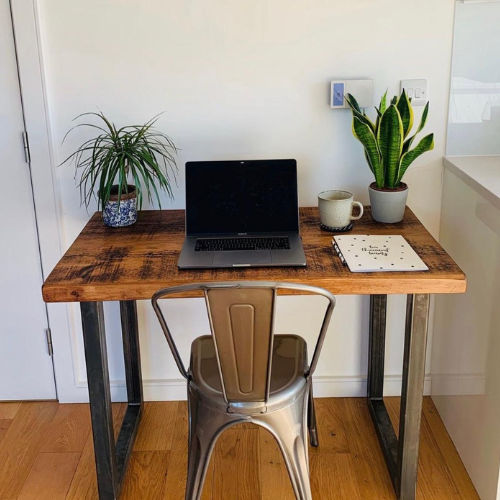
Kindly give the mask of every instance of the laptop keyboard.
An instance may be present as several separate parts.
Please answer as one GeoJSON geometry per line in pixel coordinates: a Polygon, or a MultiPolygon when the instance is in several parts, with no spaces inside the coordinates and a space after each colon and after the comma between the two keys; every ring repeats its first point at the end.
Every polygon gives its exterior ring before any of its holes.
{"type": "Polygon", "coordinates": [[[247,250],[285,250],[290,249],[290,245],[288,237],[249,237],[247,238],[218,238],[197,239],[195,249],[195,251],[224,251],[247,250]]]}

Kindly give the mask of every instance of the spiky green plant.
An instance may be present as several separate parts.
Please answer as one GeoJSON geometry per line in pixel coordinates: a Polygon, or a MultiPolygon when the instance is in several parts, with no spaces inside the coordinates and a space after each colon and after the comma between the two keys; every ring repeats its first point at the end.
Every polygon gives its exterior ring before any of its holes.
{"type": "Polygon", "coordinates": [[[351,94],[347,94],[346,100],[352,111],[353,117],[352,129],[354,135],[363,145],[367,162],[375,178],[377,189],[397,189],[400,185],[402,179],[408,168],[414,160],[424,153],[434,148],[434,137],[432,133],[426,136],[412,149],[410,149],[417,135],[424,127],[428,116],[429,104],[428,101],[423,111],[420,123],[414,135],[409,136],[413,126],[414,115],[411,102],[404,90],[402,94],[393,98],[387,107],[387,91],[382,97],[379,107],[375,107],[377,114],[375,123],[368,117],[365,111],[361,109],[356,100],[351,94]]]}
{"type": "Polygon", "coordinates": [[[80,127],[88,127],[101,131],[100,135],[85,142],[60,165],[73,161],[76,167],[75,180],[81,171],[79,184],[81,203],[88,207],[94,193],[98,202],[98,209],[102,210],[110,199],[113,185],[117,185],[119,195],[128,194],[129,190],[128,182],[134,182],[138,208],[142,209],[143,195],[145,194],[153,205],[155,198],[161,208],[159,190],[164,189],[172,200],[173,194],[171,187],[171,176],[175,179],[177,167],[174,155],[178,150],[172,140],[154,127],[159,115],[154,117],[143,125],[126,126],[119,129],[101,113],[90,112],[79,115],[73,121],[85,116],[96,116],[102,123],[81,123],[70,129],[64,138],[63,143],[70,132],[80,127]]]}

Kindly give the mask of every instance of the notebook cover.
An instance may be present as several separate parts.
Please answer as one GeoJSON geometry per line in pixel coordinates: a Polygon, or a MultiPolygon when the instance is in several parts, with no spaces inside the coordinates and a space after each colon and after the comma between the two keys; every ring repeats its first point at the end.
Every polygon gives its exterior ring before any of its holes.
{"type": "Polygon", "coordinates": [[[343,262],[348,265],[351,272],[373,272],[402,271],[426,271],[429,269],[401,234],[388,236],[380,235],[344,235],[334,237],[332,243],[343,262]]]}

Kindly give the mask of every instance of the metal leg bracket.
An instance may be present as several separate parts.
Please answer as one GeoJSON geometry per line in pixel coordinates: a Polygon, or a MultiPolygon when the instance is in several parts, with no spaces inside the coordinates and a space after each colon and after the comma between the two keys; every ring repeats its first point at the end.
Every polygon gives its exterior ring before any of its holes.
{"type": "Polygon", "coordinates": [[[99,497],[100,500],[117,500],[120,494],[127,465],[130,457],[140,421],[143,407],[142,385],[136,301],[123,301],[120,305],[127,387],[128,406],[115,444],[114,435],[108,366],[103,307],[102,302],[81,302],[81,309],[91,415],[99,497]]]}
{"type": "Polygon", "coordinates": [[[368,405],[398,500],[415,500],[419,449],[420,428],[424,382],[429,305],[430,296],[426,294],[408,295],[407,303],[402,387],[399,432],[399,440],[396,435],[383,400],[383,392],[387,295],[372,295],[370,305],[370,330],[368,380],[368,405]]]}

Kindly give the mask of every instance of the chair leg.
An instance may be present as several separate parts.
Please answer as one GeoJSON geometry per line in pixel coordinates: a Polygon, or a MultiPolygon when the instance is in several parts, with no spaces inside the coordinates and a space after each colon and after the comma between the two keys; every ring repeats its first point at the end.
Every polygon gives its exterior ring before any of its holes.
{"type": "Polygon", "coordinates": [[[204,429],[205,432],[200,432],[199,424],[200,418],[199,414],[202,409],[197,399],[188,391],[189,430],[188,459],[188,468],[185,498],[187,500],[198,500],[201,496],[202,491],[207,469],[209,464],[212,447],[212,443],[217,433],[217,429],[204,429]]]}
{"type": "Polygon", "coordinates": [[[234,420],[230,415],[209,408],[201,404],[195,396],[188,391],[189,429],[188,462],[188,469],[186,487],[185,500],[199,500],[201,496],[204,482],[210,459],[211,454],[216,441],[222,430],[230,423],[234,420]]]}
{"type": "Polygon", "coordinates": [[[185,499],[188,500],[198,500],[201,496],[202,491],[211,453],[210,444],[201,439],[198,435],[194,435],[191,440],[190,446],[188,452],[188,470],[185,499]]]}
{"type": "Polygon", "coordinates": [[[275,437],[283,454],[295,494],[297,500],[312,500],[309,473],[309,465],[307,435],[307,414],[306,395],[304,391],[303,396],[299,398],[292,404],[280,410],[254,417],[257,420],[262,421],[275,437]]]}
{"type": "Polygon", "coordinates": [[[314,447],[318,447],[319,443],[317,427],[317,423],[315,407],[313,395],[313,389],[312,378],[310,384],[309,396],[308,407],[308,418],[307,422],[308,424],[310,444],[314,447]]]}

